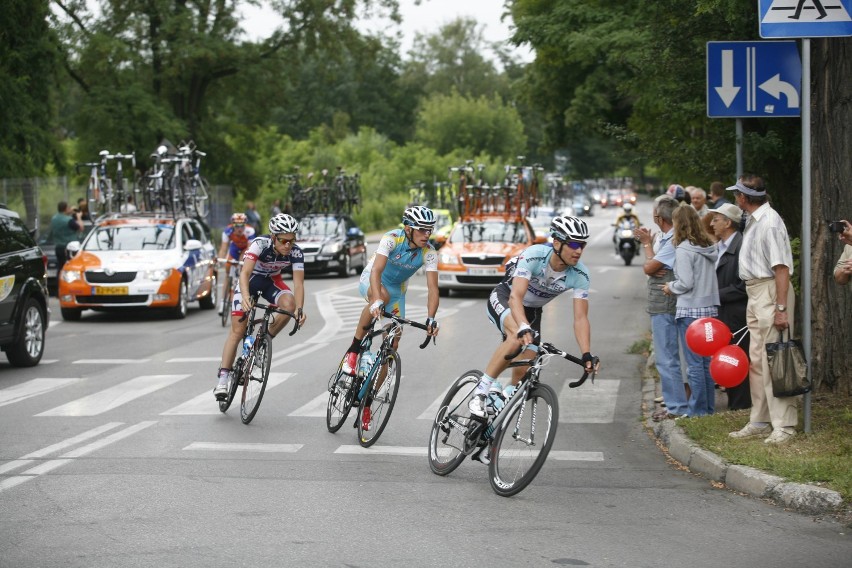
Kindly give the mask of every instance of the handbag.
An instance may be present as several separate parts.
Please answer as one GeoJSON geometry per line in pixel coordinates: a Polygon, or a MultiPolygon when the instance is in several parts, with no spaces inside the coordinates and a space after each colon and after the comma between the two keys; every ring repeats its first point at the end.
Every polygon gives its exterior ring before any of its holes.
{"type": "Polygon", "coordinates": [[[811,385],[807,375],[807,365],[801,341],[790,338],[788,333],[787,341],[784,341],[784,332],[780,330],[777,343],[766,343],[766,350],[774,397],[789,397],[803,394],[811,390],[811,385]]]}

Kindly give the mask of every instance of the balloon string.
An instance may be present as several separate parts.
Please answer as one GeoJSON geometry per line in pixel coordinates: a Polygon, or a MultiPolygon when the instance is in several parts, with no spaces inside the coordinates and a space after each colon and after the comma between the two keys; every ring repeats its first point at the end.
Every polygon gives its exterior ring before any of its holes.
{"type": "Polygon", "coordinates": [[[737,342],[735,343],[738,347],[743,340],[749,332],[748,331],[747,325],[732,333],[734,337],[738,334],[742,332],[744,332],[737,342]]]}

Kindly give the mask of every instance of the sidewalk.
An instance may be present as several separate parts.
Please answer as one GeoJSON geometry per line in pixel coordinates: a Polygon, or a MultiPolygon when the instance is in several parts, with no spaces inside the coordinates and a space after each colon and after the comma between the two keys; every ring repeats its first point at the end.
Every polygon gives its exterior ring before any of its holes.
{"type": "Polygon", "coordinates": [[[763,499],[769,499],[778,505],[812,515],[834,514],[841,513],[842,497],[838,492],[818,486],[789,482],[784,479],[747,466],[730,464],[717,455],[696,445],[673,420],[653,421],[651,415],[655,408],[654,399],[660,395],[658,385],[650,371],[651,367],[646,366],[643,378],[642,414],[647,428],[666,448],[670,456],[694,473],[698,474],[713,482],[722,483],[729,489],[763,499]]]}

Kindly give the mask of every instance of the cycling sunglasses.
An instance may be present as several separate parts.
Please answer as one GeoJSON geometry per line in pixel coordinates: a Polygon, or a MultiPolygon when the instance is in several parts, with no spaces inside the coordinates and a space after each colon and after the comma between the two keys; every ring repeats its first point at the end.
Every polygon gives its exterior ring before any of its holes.
{"type": "Polygon", "coordinates": [[[586,242],[574,241],[555,239],[559,242],[565,245],[574,250],[580,250],[584,249],[587,244],[586,242]]]}
{"type": "Polygon", "coordinates": [[[281,237],[276,236],[272,237],[279,243],[283,245],[293,245],[297,239],[293,238],[289,239],[281,237]]]}

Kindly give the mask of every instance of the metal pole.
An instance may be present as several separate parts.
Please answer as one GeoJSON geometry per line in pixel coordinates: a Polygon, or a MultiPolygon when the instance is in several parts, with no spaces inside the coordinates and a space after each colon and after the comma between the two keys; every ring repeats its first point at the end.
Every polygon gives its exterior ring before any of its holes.
{"type": "MultiPolygon", "coordinates": [[[[806,38],[802,40],[802,106],[801,110],[802,128],[802,233],[801,237],[802,303],[802,328],[803,346],[807,363],[807,378],[813,385],[811,359],[811,215],[811,77],[810,54],[810,40],[806,38]]],[[[811,433],[811,393],[805,393],[803,403],[804,433],[811,433]]]]}
{"type": "Polygon", "coordinates": [[[736,118],[735,122],[736,124],[736,179],[739,179],[743,174],[743,126],[741,118],[736,118]]]}

